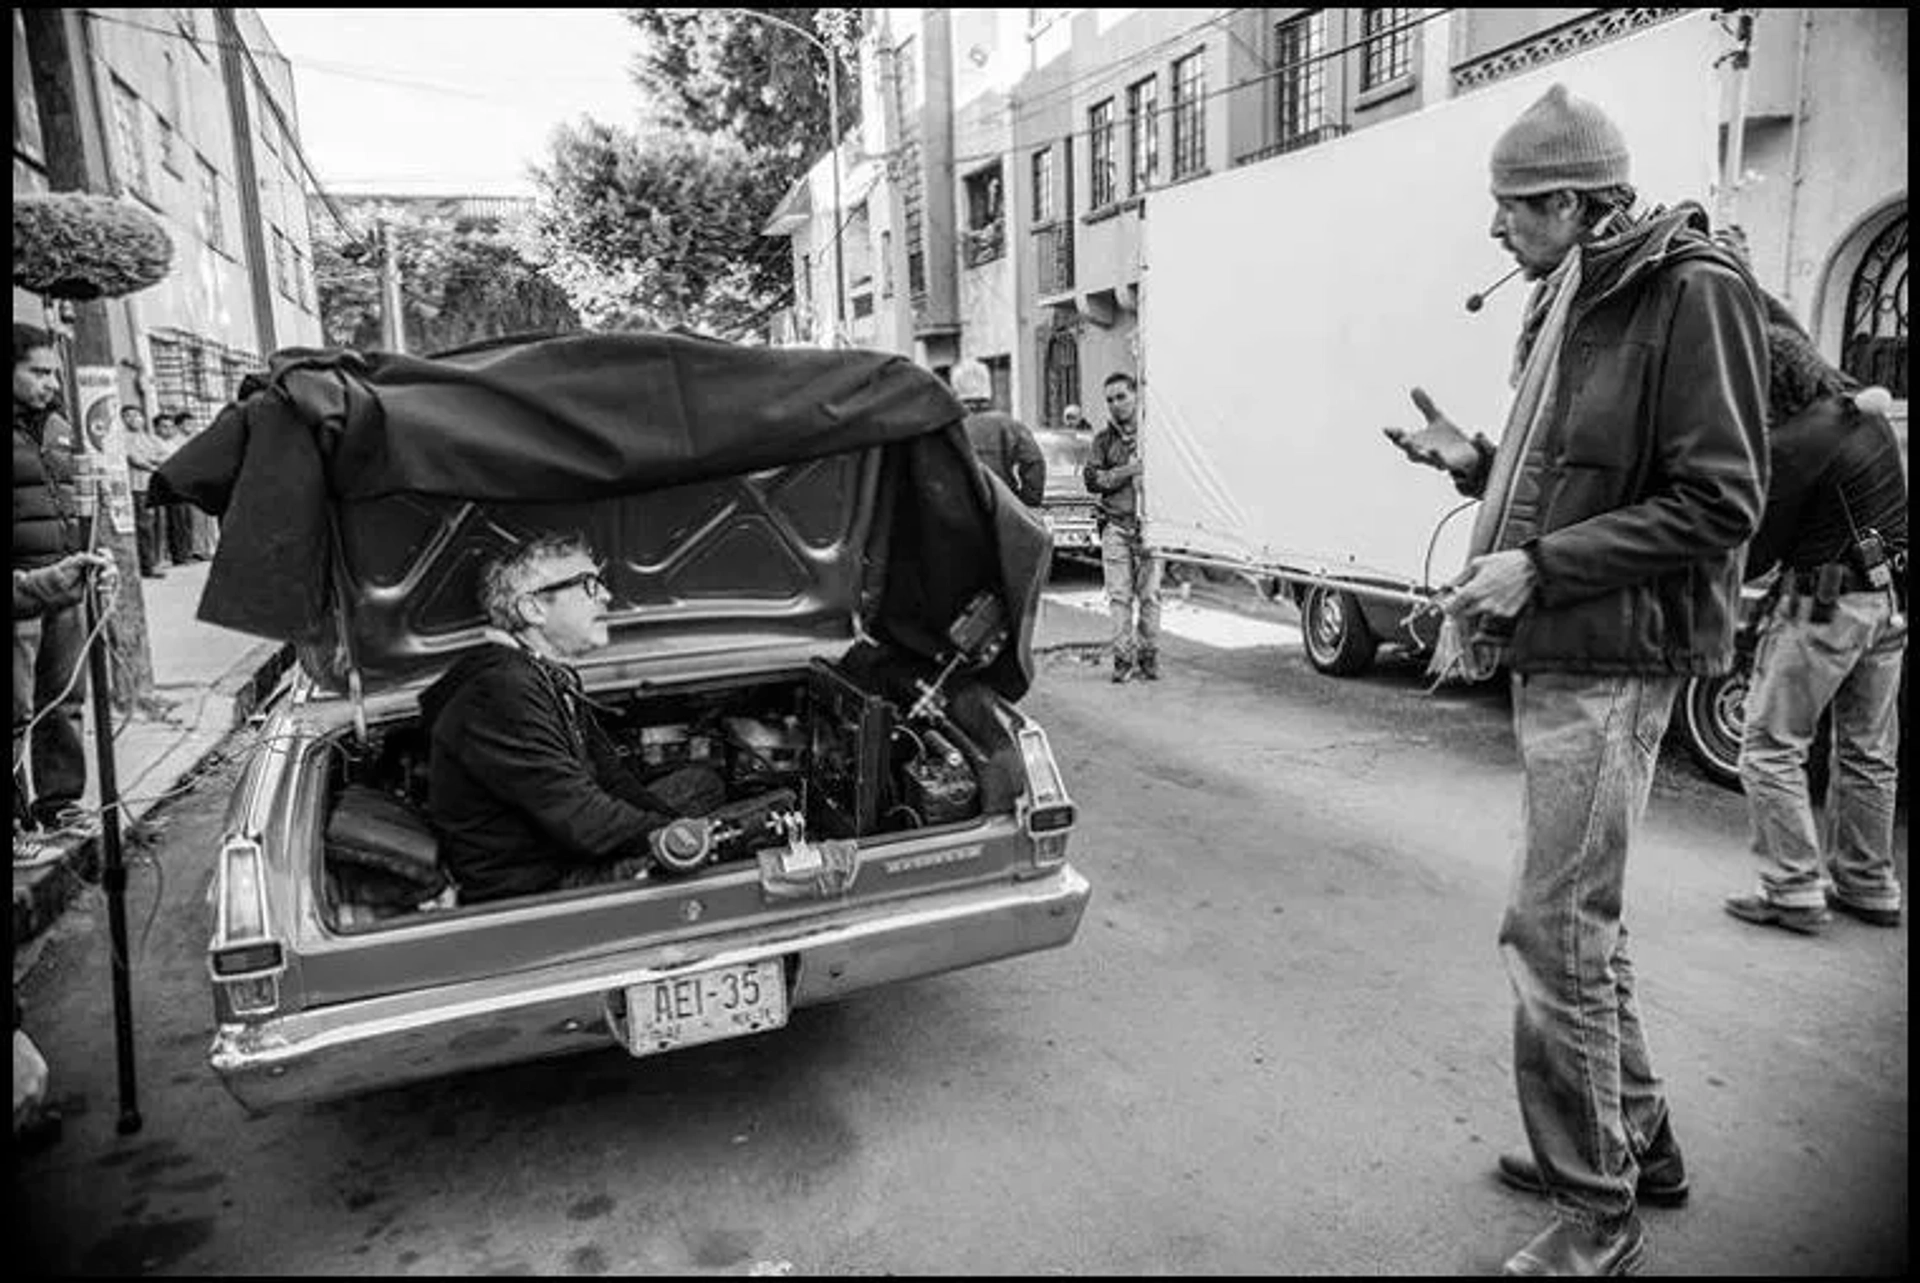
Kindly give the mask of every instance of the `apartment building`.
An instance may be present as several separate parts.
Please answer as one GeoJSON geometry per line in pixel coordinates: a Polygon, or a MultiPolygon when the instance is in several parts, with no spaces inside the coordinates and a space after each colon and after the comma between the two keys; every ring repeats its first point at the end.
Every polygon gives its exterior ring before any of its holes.
{"type": "MultiPolygon", "coordinates": [[[[1035,425],[1056,426],[1066,404],[1096,405],[1107,373],[1140,368],[1138,313],[1151,304],[1142,233],[1154,191],[1322,144],[1691,12],[1685,9],[1076,9],[866,10],[862,76],[870,98],[861,132],[841,153],[843,185],[862,211],[841,223],[844,245],[882,285],[846,340],[904,353],[939,371],[976,356],[994,373],[995,400],[1035,425]]],[[[1906,15],[1903,9],[1752,10],[1750,66],[1738,77],[1726,66],[1700,68],[1723,84],[1722,170],[1737,147],[1735,183],[1726,191],[1644,193],[1655,202],[1698,198],[1744,226],[1758,277],[1807,323],[1827,355],[1861,378],[1893,387],[1902,424],[1906,397],[1906,15]]],[[[767,230],[793,238],[801,312],[817,321],[831,313],[830,243],[834,217],[821,163],[767,230]]],[[[830,341],[830,326],[788,328],[787,340],[830,341]]],[[[1221,323],[1258,324],[1260,299],[1221,323]]]]}
{"type": "MultiPolygon", "coordinates": [[[[320,342],[304,165],[299,152],[292,72],[255,10],[126,8],[14,13],[14,191],[48,191],[50,131],[36,93],[30,21],[67,21],[72,32],[83,147],[96,149],[110,190],[140,204],[163,222],[175,246],[174,268],[164,282],[109,306],[115,349],[123,355],[122,402],[188,409],[203,426],[231,396],[242,377],[274,349],[320,342]]],[[[63,324],[58,310],[49,316],[40,298],[14,288],[14,317],[35,324],[63,324]]]]}

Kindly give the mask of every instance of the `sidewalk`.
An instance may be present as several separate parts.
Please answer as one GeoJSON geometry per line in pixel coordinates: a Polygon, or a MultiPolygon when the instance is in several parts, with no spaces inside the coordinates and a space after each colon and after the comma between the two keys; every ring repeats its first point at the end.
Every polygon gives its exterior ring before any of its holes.
{"type": "MultiPolygon", "coordinates": [[[[148,624],[157,702],[164,707],[159,718],[137,711],[125,720],[116,736],[114,760],[122,836],[184,782],[208,753],[265,695],[284,669],[277,643],[199,622],[195,617],[210,563],[168,568],[164,579],[141,579],[148,624]]],[[[99,882],[101,859],[99,837],[54,842],[42,861],[24,868],[16,862],[13,878],[13,940],[16,951],[45,930],[83,885],[99,882]]],[[[85,742],[90,762],[86,806],[99,807],[99,771],[93,760],[95,743],[91,692],[86,707],[85,742]]]]}

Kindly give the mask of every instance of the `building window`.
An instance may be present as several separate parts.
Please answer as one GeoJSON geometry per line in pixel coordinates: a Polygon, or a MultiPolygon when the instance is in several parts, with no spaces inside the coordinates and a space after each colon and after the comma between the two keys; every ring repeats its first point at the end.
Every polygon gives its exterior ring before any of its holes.
{"type": "Polygon", "coordinates": [[[1129,148],[1128,189],[1129,195],[1136,195],[1151,188],[1157,178],[1158,149],[1157,144],[1157,77],[1149,77],[1127,88],[1127,119],[1129,148]]]}
{"type": "Polygon", "coordinates": [[[883,230],[880,234],[880,246],[881,298],[893,298],[895,278],[893,268],[893,239],[891,230],[883,230]]]}
{"type": "Polygon", "coordinates": [[[291,298],[292,292],[288,274],[289,264],[288,245],[284,235],[276,228],[271,229],[274,284],[277,291],[291,298]]]}
{"type": "Polygon", "coordinates": [[[216,249],[224,250],[224,223],[220,198],[218,173],[210,163],[203,158],[196,156],[198,185],[197,214],[198,230],[205,243],[216,249]]]}
{"type": "Polygon", "coordinates": [[[1053,334],[1047,339],[1043,361],[1042,423],[1050,428],[1063,426],[1065,407],[1079,402],[1079,370],[1077,341],[1073,333],[1062,331],[1053,334]]]}
{"type": "Polygon", "coordinates": [[[800,302],[802,309],[810,311],[813,305],[814,299],[812,259],[810,253],[801,253],[798,277],[800,302]]]}
{"type": "Polygon", "coordinates": [[[1278,24],[1275,30],[1275,59],[1277,76],[1277,140],[1283,144],[1305,138],[1324,125],[1324,58],[1326,47],[1324,10],[1316,12],[1278,24]]]}
{"type": "Polygon", "coordinates": [[[314,304],[310,266],[305,254],[295,247],[292,252],[296,300],[302,308],[310,312],[314,311],[314,304]]]}
{"type": "Polygon", "coordinates": [[[896,115],[901,128],[905,130],[918,108],[918,95],[916,53],[913,40],[909,38],[895,48],[893,60],[896,115]]]}
{"type": "Polygon", "coordinates": [[[1003,412],[1011,412],[1011,357],[1006,355],[983,357],[982,362],[990,376],[991,408],[1003,412]]]}
{"type": "Polygon", "coordinates": [[[1404,8],[1363,8],[1361,12],[1362,56],[1361,90],[1365,91],[1377,88],[1409,75],[1411,71],[1412,18],[1413,10],[1404,8]]]}
{"type": "Polygon", "coordinates": [[[15,152],[36,165],[44,165],[44,148],[42,128],[35,95],[32,86],[32,67],[22,11],[16,8],[13,12],[14,41],[13,48],[13,76],[14,96],[13,136],[15,152]]]}
{"type": "Polygon", "coordinates": [[[1051,222],[1056,216],[1056,196],[1054,182],[1054,163],[1053,150],[1050,146],[1035,151],[1031,158],[1032,188],[1033,192],[1032,209],[1032,220],[1037,225],[1051,222]]]}
{"type": "Polygon", "coordinates": [[[1173,140],[1172,177],[1176,180],[1203,171],[1205,162],[1204,111],[1205,78],[1202,50],[1173,63],[1172,116],[1173,140]]]}
{"type": "Polygon", "coordinates": [[[1904,212],[1873,240],[1854,274],[1847,297],[1841,366],[1846,373],[1865,384],[1885,386],[1896,399],[1908,399],[1908,313],[1907,309],[1908,221],[1904,212]]]}
{"type": "Polygon", "coordinates": [[[964,180],[967,220],[963,238],[963,257],[967,266],[975,266],[998,259],[1005,253],[1002,165],[996,162],[965,176],[964,180]]]}
{"type": "Polygon", "coordinates": [[[112,111],[115,136],[121,167],[122,184],[125,189],[145,197],[151,193],[152,186],[142,128],[140,104],[132,89],[116,77],[111,82],[112,111]]]}
{"type": "Polygon", "coordinates": [[[916,206],[905,210],[903,232],[906,242],[907,268],[909,295],[916,300],[925,296],[927,288],[922,224],[923,216],[921,210],[916,206]]]}
{"type": "Polygon", "coordinates": [[[1089,135],[1091,198],[1092,208],[1098,209],[1114,202],[1116,198],[1116,175],[1115,171],[1113,101],[1108,99],[1093,106],[1089,112],[1089,135]]]}

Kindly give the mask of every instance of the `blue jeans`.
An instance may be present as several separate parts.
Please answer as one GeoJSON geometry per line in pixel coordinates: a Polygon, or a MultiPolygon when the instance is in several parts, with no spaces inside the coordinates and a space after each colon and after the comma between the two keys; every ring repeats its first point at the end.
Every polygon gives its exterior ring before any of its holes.
{"type": "Polygon", "coordinates": [[[87,769],[83,730],[83,707],[87,686],[83,643],[86,633],[84,610],[77,604],[36,618],[13,620],[14,648],[12,724],[16,754],[21,730],[36,712],[59,698],[59,702],[34,724],[20,770],[15,772],[16,800],[30,797],[32,817],[48,822],[64,805],[79,803],[86,788],[87,769]],[[61,698],[62,689],[79,668],[71,689],[61,698]]]}
{"type": "Polygon", "coordinates": [[[1885,593],[1845,593],[1838,599],[1833,619],[1819,625],[1808,620],[1806,603],[1777,602],[1758,644],[1747,700],[1739,769],[1749,804],[1753,850],[1766,861],[1759,878],[1766,899],[1783,907],[1824,908],[1828,863],[1834,894],[1850,903],[1869,909],[1900,910],[1903,898],[1891,854],[1898,770],[1899,690],[1907,627],[1893,625],[1891,604],[1885,593]],[[1804,770],[1821,714],[1832,707],[1833,753],[1823,825],[1817,833],[1804,770]]]}
{"type": "Polygon", "coordinates": [[[1163,563],[1147,549],[1138,534],[1129,534],[1116,522],[1108,522],[1101,531],[1102,567],[1111,624],[1111,650],[1115,663],[1132,664],[1139,656],[1156,654],[1161,614],[1160,590],[1163,563]]]}
{"type": "Polygon", "coordinates": [[[1639,1012],[1622,908],[1628,851],[1647,802],[1657,754],[1682,678],[1529,673],[1512,678],[1513,717],[1524,777],[1523,841],[1499,938],[1515,997],[1514,1066],[1520,1110],[1533,1153],[1560,1218],[1588,1226],[1615,1220],[1634,1209],[1637,1161],[1668,1114],[1664,1086],[1652,1068],[1639,1012]]]}

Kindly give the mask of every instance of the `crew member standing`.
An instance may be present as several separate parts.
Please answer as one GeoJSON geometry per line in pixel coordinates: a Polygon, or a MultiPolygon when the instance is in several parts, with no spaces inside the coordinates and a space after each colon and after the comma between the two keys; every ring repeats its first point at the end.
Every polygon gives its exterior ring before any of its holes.
{"type": "Polygon", "coordinates": [[[991,409],[991,380],[985,365],[978,360],[966,360],[955,369],[952,380],[955,393],[968,412],[963,424],[976,457],[1006,483],[1030,509],[1040,507],[1044,496],[1046,469],[1044,457],[1032,432],[1014,416],[991,409]]]}
{"type": "Polygon", "coordinates": [[[1763,523],[1748,553],[1750,578],[1778,565],[1745,702],[1739,769],[1749,809],[1753,849],[1764,860],[1758,891],[1727,896],[1725,910],[1741,920],[1814,935],[1830,920],[1829,907],[1876,926],[1898,927],[1903,901],[1892,852],[1898,774],[1899,694],[1906,641],[1907,484],[1898,440],[1883,413],[1868,407],[1884,403],[1885,391],[1858,392],[1858,384],[1823,360],[1789,313],[1776,304],[1770,310],[1772,481],[1763,523]],[[1807,756],[1821,716],[1832,710],[1833,759],[1823,825],[1816,826],[1806,776],[1807,756]]]}
{"type": "Polygon", "coordinates": [[[1157,657],[1161,610],[1161,560],[1144,544],[1140,507],[1141,458],[1139,453],[1137,383],[1131,374],[1117,372],[1108,376],[1104,388],[1110,422],[1094,436],[1082,475],[1085,486],[1096,498],[1096,520],[1101,539],[1103,575],[1111,622],[1112,681],[1120,684],[1136,673],[1148,682],[1160,679],[1157,657]]]}
{"type": "Polygon", "coordinates": [[[1514,995],[1513,1072],[1530,1154],[1501,1156],[1498,1172],[1509,1184],[1550,1195],[1556,1220],[1506,1261],[1506,1274],[1595,1276],[1633,1273],[1646,1253],[1638,1203],[1680,1203],[1689,1187],[1664,1084],[1652,1066],[1623,909],[1628,861],[1675,696],[1688,676],[1722,674],[1731,666],[1744,546],[1759,527],[1766,487],[1766,352],[1761,296],[1742,262],[1710,239],[1705,211],[1695,204],[1644,212],[1631,185],[1625,137],[1599,107],[1555,85],[1500,136],[1491,153],[1492,234],[1536,284],[1523,324],[1509,415],[1498,447],[1466,436],[1416,389],[1424,429],[1386,433],[1413,460],[1448,470],[1463,491],[1483,497],[1467,568],[1440,596],[1448,616],[1436,654],[1481,679],[1507,667],[1523,786],[1523,840],[1498,938],[1514,995]]]}

